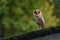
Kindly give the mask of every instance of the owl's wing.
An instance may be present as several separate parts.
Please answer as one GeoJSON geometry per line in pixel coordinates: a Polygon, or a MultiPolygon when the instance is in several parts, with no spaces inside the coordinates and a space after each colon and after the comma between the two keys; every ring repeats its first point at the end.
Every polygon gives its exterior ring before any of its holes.
{"type": "Polygon", "coordinates": [[[42,15],[41,17],[40,15],[39,20],[40,22],[44,24],[45,24],[45,21],[42,15]]]}
{"type": "Polygon", "coordinates": [[[40,28],[44,28],[44,24],[45,22],[43,18],[41,16],[40,18],[39,16],[38,21],[37,23],[40,28]]]}

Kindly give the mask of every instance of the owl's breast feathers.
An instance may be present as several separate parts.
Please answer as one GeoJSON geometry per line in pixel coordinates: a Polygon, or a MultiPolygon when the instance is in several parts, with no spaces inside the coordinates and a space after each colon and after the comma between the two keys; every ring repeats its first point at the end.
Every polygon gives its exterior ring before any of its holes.
{"type": "Polygon", "coordinates": [[[35,19],[37,23],[37,24],[44,25],[45,23],[43,16],[38,16],[40,17],[36,17],[35,19]]]}

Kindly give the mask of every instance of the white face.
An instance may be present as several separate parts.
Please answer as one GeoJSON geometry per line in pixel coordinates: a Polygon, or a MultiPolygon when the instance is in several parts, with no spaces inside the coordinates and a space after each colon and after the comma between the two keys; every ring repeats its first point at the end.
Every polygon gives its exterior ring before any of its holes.
{"type": "Polygon", "coordinates": [[[40,14],[41,16],[41,14],[40,10],[36,9],[35,11],[34,9],[33,15],[38,17],[40,14]]]}

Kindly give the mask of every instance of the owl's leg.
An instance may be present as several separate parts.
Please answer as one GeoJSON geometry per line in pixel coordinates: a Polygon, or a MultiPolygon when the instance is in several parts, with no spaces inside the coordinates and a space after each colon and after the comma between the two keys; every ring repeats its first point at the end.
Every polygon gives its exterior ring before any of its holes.
{"type": "Polygon", "coordinates": [[[42,29],[44,28],[44,25],[39,24],[39,28],[42,29]]]}
{"type": "Polygon", "coordinates": [[[44,25],[40,25],[40,29],[43,29],[44,27],[44,25]]]}

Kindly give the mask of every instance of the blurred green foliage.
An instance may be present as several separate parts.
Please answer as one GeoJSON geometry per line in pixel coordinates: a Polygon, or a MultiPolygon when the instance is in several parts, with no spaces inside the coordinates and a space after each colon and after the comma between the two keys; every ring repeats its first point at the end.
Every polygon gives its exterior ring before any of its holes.
{"type": "Polygon", "coordinates": [[[0,0],[0,29],[1,31],[0,31],[0,37],[8,37],[8,36],[12,36],[16,34],[22,34],[23,33],[29,32],[34,30],[38,30],[39,29],[38,26],[35,21],[34,21],[33,10],[37,8],[40,9],[45,19],[45,28],[51,27],[50,26],[56,26],[56,25],[60,24],[60,21],[59,21],[60,19],[58,17],[60,17],[60,16],[58,16],[59,14],[57,15],[56,13],[54,13],[56,9],[58,10],[59,9],[60,10],[59,8],[60,8],[60,7],[58,8],[58,9],[57,8],[55,8],[56,6],[55,5],[58,3],[59,4],[59,3],[57,2],[58,0],[0,0]],[[2,29],[6,29],[4,30],[5,32],[4,32],[4,36],[3,36],[3,30],[2,29]],[[58,16],[58,17],[55,16],[58,16]],[[57,2],[57,3],[56,3],[57,2]],[[56,4],[55,3],[56,3],[56,4]],[[4,26],[3,25],[4,25],[4,26]]]}

